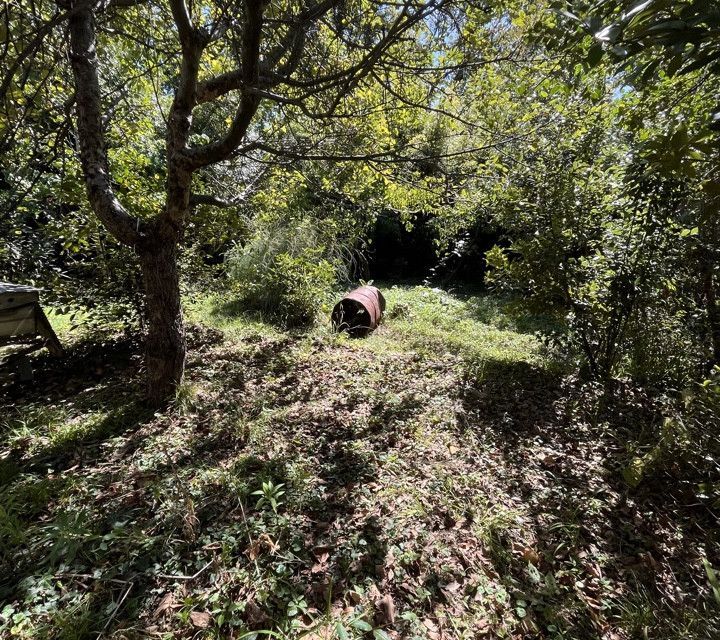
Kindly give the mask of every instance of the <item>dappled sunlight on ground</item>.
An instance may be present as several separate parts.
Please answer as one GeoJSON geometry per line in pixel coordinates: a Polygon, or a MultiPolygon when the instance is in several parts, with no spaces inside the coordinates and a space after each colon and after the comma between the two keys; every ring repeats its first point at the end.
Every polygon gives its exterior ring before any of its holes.
{"type": "Polygon", "coordinates": [[[138,401],[143,370],[136,343],[77,344],[68,364],[50,364],[34,389],[13,387],[2,420],[0,511],[2,630],[18,637],[169,637],[242,637],[247,630],[272,630],[279,637],[471,638],[484,637],[612,638],[659,637],[712,637],[711,602],[699,551],[718,554],[713,513],[647,488],[630,493],[621,480],[626,430],[654,417],[627,389],[610,405],[560,372],[531,332],[521,332],[496,300],[464,299],[421,288],[389,289],[387,323],[365,341],[334,335],[325,328],[290,335],[257,321],[208,310],[212,303],[197,303],[191,317],[212,326],[192,327],[187,379],[173,408],[153,414],[138,401]]]}

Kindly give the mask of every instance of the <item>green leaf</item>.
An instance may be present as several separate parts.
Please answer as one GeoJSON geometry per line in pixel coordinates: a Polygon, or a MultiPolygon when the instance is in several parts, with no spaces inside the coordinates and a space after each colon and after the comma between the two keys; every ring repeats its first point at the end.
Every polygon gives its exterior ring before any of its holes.
{"type": "Polygon", "coordinates": [[[703,558],[703,563],[707,576],[708,582],[712,588],[714,596],[719,606],[720,604],[720,579],[717,573],[707,559],[703,558]]]}
{"type": "Polygon", "coordinates": [[[360,631],[372,631],[372,626],[367,622],[361,618],[356,618],[349,623],[354,628],[360,631]]]}
{"type": "Polygon", "coordinates": [[[604,51],[601,43],[595,43],[590,49],[586,59],[590,67],[595,67],[599,64],[602,59],[604,51]]]}

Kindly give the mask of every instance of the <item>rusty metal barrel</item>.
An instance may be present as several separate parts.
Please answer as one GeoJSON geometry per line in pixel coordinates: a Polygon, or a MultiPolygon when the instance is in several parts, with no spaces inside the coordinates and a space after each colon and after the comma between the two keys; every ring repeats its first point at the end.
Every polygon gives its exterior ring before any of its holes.
{"type": "Polygon", "coordinates": [[[377,327],[382,317],[386,305],[384,297],[378,288],[367,285],[358,288],[348,293],[334,307],[331,318],[333,326],[337,331],[346,331],[352,335],[361,336],[366,335],[377,327]]]}

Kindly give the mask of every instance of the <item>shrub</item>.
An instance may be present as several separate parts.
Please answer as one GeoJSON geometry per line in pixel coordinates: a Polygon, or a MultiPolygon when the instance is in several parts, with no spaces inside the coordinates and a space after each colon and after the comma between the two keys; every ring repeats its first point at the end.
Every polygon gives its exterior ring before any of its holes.
{"type": "MultiPolygon", "coordinates": [[[[713,309],[707,301],[712,297],[698,285],[703,271],[699,258],[704,235],[714,238],[710,222],[703,222],[702,206],[693,199],[693,184],[687,180],[653,175],[642,160],[628,166],[598,162],[580,149],[572,153],[549,149],[529,167],[519,172],[501,194],[492,216],[505,233],[505,247],[496,246],[486,253],[489,283],[522,294],[528,307],[544,314],[555,314],[565,327],[547,336],[551,342],[575,357],[584,374],[609,383],[614,377],[630,375],[638,383],[680,388],[704,374],[711,359],[710,323],[713,309]]],[[[712,290],[712,274],[707,279],[712,290]]]]}
{"type": "Polygon", "coordinates": [[[682,392],[682,398],[666,401],[664,409],[664,420],[652,425],[650,429],[644,429],[637,447],[638,451],[623,471],[624,479],[632,486],[636,486],[642,482],[650,480],[656,481],[664,478],[675,488],[693,490],[697,500],[713,509],[720,509],[720,441],[717,436],[720,429],[720,367],[714,367],[708,378],[699,384],[695,383],[682,392]]]}
{"type": "Polygon", "coordinates": [[[338,277],[338,265],[321,242],[320,234],[308,219],[295,224],[286,224],[261,220],[255,223],[252,235],[244,246],[238,246],[229,253],[227,259],[229,273],[238,288],[243,305],[248,309],[260,311],[264,315],[289,327],[303,326],[313,322],[329,297],[338,277]]]}

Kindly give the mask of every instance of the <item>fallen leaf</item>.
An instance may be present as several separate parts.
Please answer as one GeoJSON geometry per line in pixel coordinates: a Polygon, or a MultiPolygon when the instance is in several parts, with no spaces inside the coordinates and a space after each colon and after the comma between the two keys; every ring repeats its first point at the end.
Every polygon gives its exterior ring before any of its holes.
{"type": "Polygon", "coordinates": [[[443,590],[450,593],[455,593],[459,590],[460,586],[460,585],[457,581],[453,581],[443,586],[443,590]]]}
{"type": "Polygon", "coordinates": [[[153,617],[157,618],[161,616],[165,613],[170,610],[177,605],[176,601],[172,593],[168,592],[163,597],[153,613],[153,617]]]}
{"type": "Polygon", "coordinates": [[[375,604],[379,611],[379,614],[377,622],[382,625],[384,624],[391,625],[395,623],[395,607],[393,599],[390,594],[387,594],[375,602],[375,604]]]}
{"type": "Polygon", "coordinates": [[[245,609],[245,617],[248,624],[251,628],[259,627],[266,622],[267,617],[264,611],[252,600],[248,600],[245,609]]]}
{"type": "Polygon", "coordinates": [[[272,554],[278,549],[278,543],[274,542],[267,533],[263,533],[250,544],[246,552],[251,561],[254,561],[265,552],[272,554]]]}
{"type": "Polygon", "coordinates": [[[536,565],[540,562],[540,557],[538,553],[530,547],[526,547],[522,552],[522,557],[524,561],[536,565]]]}
{"type": "Polygon", "coordinates": [[[558,456],[552,453],[545,451],[540,451],[537,455],[538,461],[544,466],[550,468],[554,467],[557,464],[558,456]]]}
{"type": "Polygon", "coordinates": [[[433,632],[437,632],[438,628],[435,622],[428,618],[427,618],[423,620],[423,624],[429,631],[433,632]]]}
{"type": "Polygon", "coordinates": [[[194,611],[190,613],[190,620],[194,627],[201,629],[207,628],[209,626],[211,618],[209,613],[205,612],[200,612],[194,611]]]}

